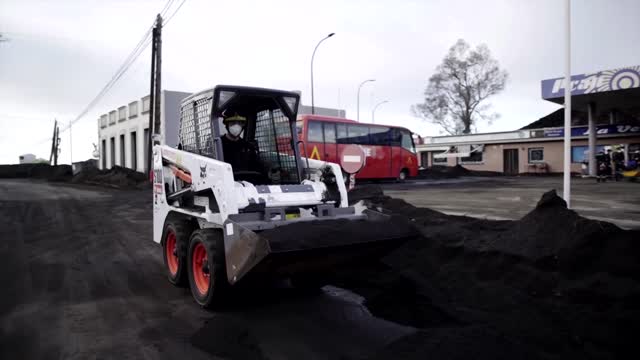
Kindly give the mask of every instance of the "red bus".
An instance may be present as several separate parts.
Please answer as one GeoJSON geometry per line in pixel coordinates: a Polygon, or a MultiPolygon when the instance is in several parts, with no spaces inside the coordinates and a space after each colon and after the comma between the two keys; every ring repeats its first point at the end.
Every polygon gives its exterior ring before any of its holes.
{"type": "MultiPolygon", "coordinates": [[[[298,118],[297,125],[298,139],[304,141],[306,149],[306,156],[310,158],[340,164],[339,156],[346,145],[355,144],[362,146],[366,155],[365,167],[355,177],[359,179],[372,179],[395,178],[401,180],[418,175],[418,162],[412,134],[408,129],[401,127],[359,123],[353,120],[334,117],[314,115],[303,115],[298,118]]],[[[301,155],[305,157],[305,151],[301,148],[301,155]]]]}

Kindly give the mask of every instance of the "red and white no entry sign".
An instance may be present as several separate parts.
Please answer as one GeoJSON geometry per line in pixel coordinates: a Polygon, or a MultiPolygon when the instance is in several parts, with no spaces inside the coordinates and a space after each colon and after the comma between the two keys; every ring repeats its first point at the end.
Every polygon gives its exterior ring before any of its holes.
{"type": "Polygon", "coordinates": [[[346,146],[345,147],[340,155],[340,162],[341,166],[346,173],[352,174],[356,173],[362,169],[365,165],[366,159],[366,155],[364,151],[360,146],[351,144],[346,146]]]}

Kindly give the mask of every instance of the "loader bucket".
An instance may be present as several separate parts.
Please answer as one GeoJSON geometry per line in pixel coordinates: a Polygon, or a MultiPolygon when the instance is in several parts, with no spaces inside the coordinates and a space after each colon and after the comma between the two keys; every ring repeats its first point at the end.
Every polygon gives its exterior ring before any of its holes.
{"type": "Polygon", "coordinates": [[[308,274],[320,274],[329,269],[334,270],[341,267],[356,267],[361,264],[378,259],[404,243],[408,239],[418,236],[418,232],[405,218],[388,216],[371,210],[365,210],[362,215],[322,220],[313,220],[283,221],[270,224],[271,228],[259,230],[249,228],[256,227],[255,223],[228,222],[225,226],[225,244],[227,275],[230,283],[234,284],[247,275],[258,277],[284,277],[308,274]]]}

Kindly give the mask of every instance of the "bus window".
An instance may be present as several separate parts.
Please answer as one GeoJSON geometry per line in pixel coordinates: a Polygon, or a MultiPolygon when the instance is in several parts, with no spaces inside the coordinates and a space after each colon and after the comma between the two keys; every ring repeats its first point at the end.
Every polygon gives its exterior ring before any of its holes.
{"type": "Polygon", "coordinates": [[[349,143],[348,139],[347,134],[346,124],[336,124],[337,130],[337,143],[342,144],[347,144],[349,143]]]}
{"type": "Polygon", "coordinates": [[[370,141],[371,145],[385,146],[389,146],[390,134],[390,128],[386,127],[372,126],[370,128],[370,141]]]}
{"type": "Polygon", "coordinates": [[[358,144],[362,144],[364,145],[369,144],[369,130],[368,126],[358,125],[348,125],[348,137],[349,143],[358,144]]]}
{"type": "Polygon", "coordinates": [[[405,149],[412,152],[413,153],[415,153],[415,149],[412,138],[411,133],[405,130],[401,130],[401,137],[402,135],[401,142],[401,146],[405,149]]]}
{"type": "MultiPolygon", "coordinates": [[[[296,120],[296,126],[297,134],[299,135],[303,134],[302,133],[303,127],[303,122],[302,120],[298,120],[297,122],[296,120]]],[[[299,137],[300,140],[300,135],[299,137]]]]}
{"type": "Polygon", "coordinates": [[[335,124],[333,123],[328,122],[324,123],[324,139],[325,143],[332,143],[330,144],[336,143],[336,133],[335,124]]]}
{"type": "Polygon", "coordinates": [[[393,146],[397,147],[401,146],[402,142],[402,136],[400,130],[396,128],[394,128],[393,130],[392,128],[391,134],[390,145],[393,146]]]}
{"type": "Polygon", "coordinates": [[[322,123],[320,122],[314,121],[310,121],[308,122],[308,126],[307,141],[310,142],[323,142],[322,123]]]}

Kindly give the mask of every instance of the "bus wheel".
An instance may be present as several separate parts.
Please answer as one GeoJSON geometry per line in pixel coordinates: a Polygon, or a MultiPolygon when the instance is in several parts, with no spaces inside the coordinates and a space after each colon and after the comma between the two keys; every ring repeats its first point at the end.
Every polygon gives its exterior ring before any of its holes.
{"type": "Polygon", "coordinates": [[[407,178],[408,174],[408,171],[406,169],[402,169],[404,170],[401,170],[397,178],[398,181],[401,182],[405,182],[407,178]]]}

